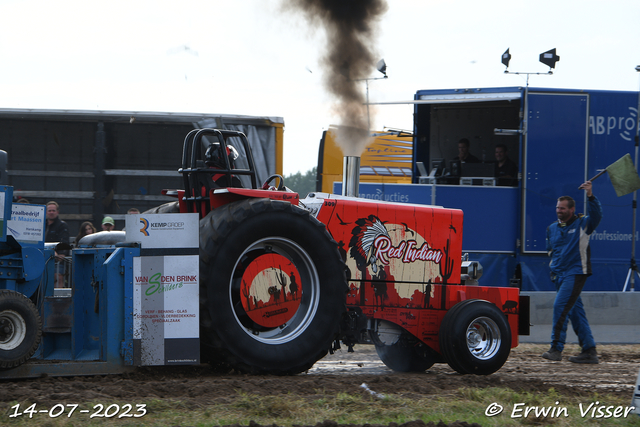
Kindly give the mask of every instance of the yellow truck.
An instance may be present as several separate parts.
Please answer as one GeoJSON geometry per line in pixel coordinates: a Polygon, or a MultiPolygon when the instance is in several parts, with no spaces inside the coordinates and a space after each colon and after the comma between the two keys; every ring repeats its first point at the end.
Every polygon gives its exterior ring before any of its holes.
{"type": "MultiPolygon", "coordinates": [[[[413,132],[401,130],[393,130],[389,129],[381,132],[371,132],[372,141],[361,154],[360,175],[360,182],[393,183],[411,183],[412,175],[413,132]]],[[[338,126],[332,125],[324,132],[320,143],[318,161],[316,191],[329,193],[333,193],[333,182],[342,182],[343,164],[343,151],[336,141],[338,126]]]]}

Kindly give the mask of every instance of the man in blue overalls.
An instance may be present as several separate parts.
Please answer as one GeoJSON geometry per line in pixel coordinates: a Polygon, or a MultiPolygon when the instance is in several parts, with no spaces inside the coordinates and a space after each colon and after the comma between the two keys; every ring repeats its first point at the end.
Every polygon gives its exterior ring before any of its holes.
{"type": "Polygon", "coordinates": [[[582,350],[580,354],[569,358],[570,362],[595,364],[599,363],[596,347],[580,296],[587,278],[591,273],[589,237],[602,219],[602,208],[598,199],[593,195],[591,182],[587,181],[578,188],[585,190],[588,198],[587,215],[575,214],[575,201],[569,196],[560,197],[557,202],[556,209],[558,220],[548,227],[546,240],[547,250],[551,258],[550,266],[552,279],[557,291],[554,304],[551,340],[551,349],[542,355],[543,358],[554,361],[561,361],[565,342],[568,323],[570,319],[582,350]]]}

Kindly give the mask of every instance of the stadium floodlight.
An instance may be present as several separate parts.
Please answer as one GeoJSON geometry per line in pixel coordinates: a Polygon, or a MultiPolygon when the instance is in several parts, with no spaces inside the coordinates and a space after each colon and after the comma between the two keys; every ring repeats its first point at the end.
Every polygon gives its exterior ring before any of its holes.
{"type": "Polygon", "coordinates": [[[385,79],[387,77],[386,70],[387,67],[385,62],[384,59],[380,59],[376,65],[377,70],[384,75],[385,79]]]}
{"type": "Polygon", "coordinates": [[[511,55],[509,52],[509,47],[502,55],[502,62],[508,69],[510,58],[511,60],[511,55]]]}
{"type": "MultiPolygon", "coordinates": [[[[559,61],[560,57],[556,53],[556,47],[546,52],[541,53],[538,60],[551,68],[546,73],[536,72],[512,72],[508,70],[508,65],[511,58],[511,55],[508,48],[502,55],[502,62],[507,68],[503,73],[507,74],[526,75],[526,82],[524,94],[524,110],[528,112],[528,97],[529,79],[530,75],[552,75],[553,73],[552,69],[555,67],[555,63],[559,61]]],[[[500,135],[521,134],[526,135],[528,128],[528,120],[526,114],[522,124],[522,128],[517,130],[511,129],[494,129],[494,135],[500,135]]]]}
{"type": "Polygon", "coordinates": [[[539,61],[550,67],[549,71],[545,73],[537,72],[513,72],[508,70],[509,62],[512,57],[509,47],[502,55],[502,63],[508,68],[503,72],[506,74],[512,74],[527,75],[527,87],[528,83],[529,75],[552,75],[553,73],[552,69],[555,68],[555,63],[559,61],[560,57],[556,53],[556,47],[546,52],[541,53],[539,57],[539,61]]]}
{"type": "Polygon", "coordinates": [[[551,50],[541,53],[539,57],[539,61],[548,66],[552,69],[555,68],[555,63],[559,61],[560,57],[556,54],[556,48],[551,49],[551,50]]]}

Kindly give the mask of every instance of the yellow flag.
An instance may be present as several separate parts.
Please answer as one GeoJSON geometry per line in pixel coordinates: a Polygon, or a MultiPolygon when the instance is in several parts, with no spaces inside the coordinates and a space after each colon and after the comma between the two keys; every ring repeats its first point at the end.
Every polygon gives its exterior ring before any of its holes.
{"type": "Polygon", "coordinates": [[[630,154],[627,154],[606,168],[608,174],[618,197],[628,194],[639,189],[640,189],[640,176],[639,176],[631,158],[630,154]]]}

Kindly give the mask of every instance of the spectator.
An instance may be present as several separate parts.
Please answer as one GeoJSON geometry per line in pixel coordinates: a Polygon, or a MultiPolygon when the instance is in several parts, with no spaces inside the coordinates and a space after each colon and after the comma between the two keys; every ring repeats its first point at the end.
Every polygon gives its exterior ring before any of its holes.
{"type": "Polygon", "coordinates": [[[452,160],[458,160],[462,163],[480,163],[479,159],[471,154],[470,155],[469,149],[470,143],[468,139],[464,138],[458,142],[458,156],[452,160]]]}
{"type": "MultiPolygon", "coordinates": [[[[129,208],[127,212],[128,216],[130,214],[136,215],[140,214],[140,211],[136,208],[129,208]]],[[[122,231],[126,231],[126,227],[122,229],[122,231]]]]}
{"type": "MultiPolygon", "coordinates": [[[[69,244],[69,233],[67,223],[59,219],[59,207],[58,203],[54,201],[51,201],[46,204],[46,216],[45,241],[50,243],[52,242],[69,244]]],[[[65,287],[64,268],[64,257],[69,254],[69,250],[60,250],[59,252],[55,252],[55,257],[56,261],[55,266],[55,287],[60,288],[65,287]]]]}
{"type": "Polygon", "coordinates": [[[84,221],[80,227],[80,230],[74,241],[76,245],[77,245],[80,240],[85,236],[96,232],[96,229],[91,222],[87,221],[85,223],[84,221]]]}
{"type": "Polygon", "coordinates": [[[115,224],[113,218],[109,216],[107,216],[103,218],[102,223],[102,230],[105,231],[112,231],[114,228],[115,224]]]}
{"type": "Polygon", "coordinates": [[[516,185],[517,183],[518,168],[515,162],[510,159],[507,154],[507,147],[503,144],[498,144],[495,148],[495,157],[496,161],[495,166],[495,176],[498,180],[498,185],[516,185]]]}

